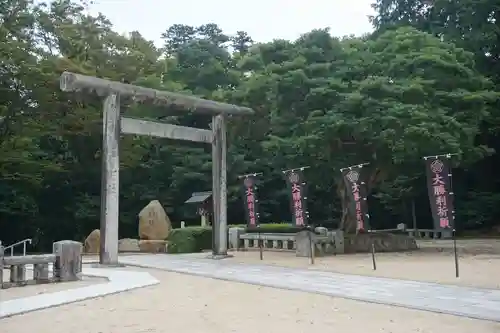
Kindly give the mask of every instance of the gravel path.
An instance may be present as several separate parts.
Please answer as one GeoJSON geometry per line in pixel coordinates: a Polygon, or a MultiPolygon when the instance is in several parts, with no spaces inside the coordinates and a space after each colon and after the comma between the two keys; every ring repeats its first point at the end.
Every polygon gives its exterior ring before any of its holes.
{"type": "Polygon", "coordinates": [[[473,255],[461,254],[459,260],[459,267],[460,277],[456,279],[453,253],[441,252],[430,252],[422,251],[402,253],[376,253],[377,271],[372,270],[372,260],[370,254],[343,255],[316,258],[314,266],[310,264],[308,258],[297,258],[293,253],[275,252],[264,252],[264,261],[260,261],[258,251],[250,251],[246,252],[233,252],[234,257],[224,261],[251,264],[262,264],[316,270],[330,271],[339,273],[390,278],[447,284],[472,287],[500,289],[500,279],[496,277],[500,275],[500,255],[490,254],[473,255]]]}

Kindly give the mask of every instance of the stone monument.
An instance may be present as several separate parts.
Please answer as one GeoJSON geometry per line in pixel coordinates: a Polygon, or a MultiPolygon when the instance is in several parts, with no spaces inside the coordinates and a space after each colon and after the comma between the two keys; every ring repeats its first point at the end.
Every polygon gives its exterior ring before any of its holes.
{"type": "Polygon", "coordinates": [[[167,252],[167,242],[166,240],[172,229],[171,221],[165,211],[161,204],[158,200],[153,200],[139,212],[139,240],[138,245],[141,252],[148,252],[150,253],[167,252]]]}
{"type": "Polygon", "coordinates": [[[160,202],[157,200],[153,200],[146,206],[142,209],[138,215],[139,217],[139,238],[142,240],[166,240],[172,229],[171,222],[160,202]]]}
{"type": "Polygon", "coordinates": [[[99,229],[95,229],[89,234],[85,240],[84,251],[89,254],[98,254],[100,251],[100,231],[99,229]]]}

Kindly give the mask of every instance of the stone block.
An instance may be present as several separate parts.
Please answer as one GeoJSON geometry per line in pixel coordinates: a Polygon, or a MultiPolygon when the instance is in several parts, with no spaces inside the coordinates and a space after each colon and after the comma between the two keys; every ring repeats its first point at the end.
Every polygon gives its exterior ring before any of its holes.
{"type": "Polygon", "coordinates": [[[20,265],[11,265],[10,268],[10,282],[15,285],[21,285],[26,283],[26,265],[22,264],[18,264],[20,265]]]}
{"type": "Polygon", "coordinates": [[[397,229],[402,231],[406,231],[407,227],[405,223],[400,223],[397,225],[397,229]]]}
{"type": "Polygon", "coordinates": [[[121,252],[140,252],[139,240],[126,238],[127,239],[120,239],[118,242],[118,251],[121,252]]]}
{"type": "Polygon", "coordinates": [[[439,238],[444,239],[452,239],[453,235],[453,231],[448,229],[446,229],[441,231],[441,237],[439,238]]]}
{"type": "Polygon", "coordinates": [[[333,230],[335,231],[330,231],[326,234],[330,237],[331,241],[331,250],[333,254],[342,254],[345,252],[344,239],[344,232],[341,230],[333,230]]]}
{"type": "MultiPolygon", "coordinates": [[[[311,244],[314,244],[315,238],[315,234],[312,232],[305,230],[302,231],[298,232],[295,237],[296,249],[296,256],[299,257],[310,257],[311,255],[311,250],[316,247],[311,244]]],[[[315,255],[317,254],[319,253],[315,253],[315,255]]]]}
{"type": "Polygon", "coordinates": [[[74,281],[79,280],[79,274],[82,270],[82,244],[79,242],[68,240],[55,242],[53,245],[53,252],[56,256],[56,262],[54,266],[54,276],[57,280],[65,282],[68,281],[74,281]]]}
{"type": "Polygon", "coordinates": [[[350,235],[345,238],[345,253],[371,253],[372,243],[374,244],[376,252],[400,252],[404,251],[417,250],[418,248],[415,238],[407,235],[401,234],[379,233],[361,233],[357,235],[350,235]]]}
{"type": "Polygon", "coordinates": [[[228,248],[230,249],[234,249],[239,250],[241,246],[240,235],[244,233],[245,232],[245,228],[237,227],[230,227],[228,231],[228,248]]]}
{"type": "Polygon", "coordinates": [[[324,227],[316,227],[315,229],[315,233],[319,235],[327,235],[328,231],[328,229],[324,227]]]}
{"type": "Polygon", "coordinates": [[[46,263],[43,263],[39,264],[34,264],[33,277],[33,278],[36,282],[37,283],[48,283],[49,281],[49,265],[46,263]]]}
{"type": "Polygon", "coordinates": [[[167,251],[167,246],[168,242],[163,240],[140,240],[139,242],[139,246],[140,252],[151,253],[166,253],[167,251]]]}

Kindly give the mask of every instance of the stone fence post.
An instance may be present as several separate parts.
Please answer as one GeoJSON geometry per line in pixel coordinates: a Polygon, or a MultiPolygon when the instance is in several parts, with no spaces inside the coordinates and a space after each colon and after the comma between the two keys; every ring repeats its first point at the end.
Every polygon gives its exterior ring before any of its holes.
{"type": "Polygon", "coordinates": [[[237,250],[238,252],[240,249],[240,235],[244,233],[245,233],[245,228],[239,227],[230,227],[228,231],[228,236],[229,244],[228,248],[237,250]]]}
{"type": "Polygon", "coordinates": [[[82,250],[83,248],[82,243],[68,240],[53,242],[53,252],[56,256],[56,261],[54,267],[54,277],[58,280],[62,282],[79,280],[79,274],[82,270],[82,250]]]}
{"type": "Polygon", "coordinates": [[[307,230],[304,230],[297,232],[295,237],[296,247],[296,257],[311,257],[311,251],[316,249],[315,240],[316,242],[316,235],[314,232],[307,230]]]}

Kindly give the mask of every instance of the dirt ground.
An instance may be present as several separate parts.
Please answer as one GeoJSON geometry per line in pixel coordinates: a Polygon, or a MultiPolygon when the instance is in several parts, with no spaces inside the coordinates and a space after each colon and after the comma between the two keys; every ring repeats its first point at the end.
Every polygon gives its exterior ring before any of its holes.
{"type": "Polygon", "coordinates": [[[178,332],[201,333],[225,333],[234,332],[243,333],[270,332],[311,333],[337,330],[345,332],[424,333],[500,333],[500,323],[489,322],[382,305],[378,305],[294,291],[288,291],[160,271],[147,270],[162,282],[159,285],[95,299],[30,313],[1,320],[0,326],[6,332],[36,331],[40,333],[139,333],[143,332],[172,333],[178,332]]]}
{"type": "Polygon", "coordinates": [[[391,278],[441,283],[488,288],[500,288],[500,255],[494,254],[480,254],[476,255],[460,254],[459,259],[459,278],[455,278],[455,264],[454,257],[451,252],[419,251],[404,253],[380,253],[375,255],[377,270],[373,270],[371,254],[363,254],[343,255],[315,258],[315,264],[311,266],[309,258],[297,258],[293,252],[264,252],[264,259],[260,260],[258,251],[249,251],[247,252],[231,252],[234,257],[226,260],[235,262],[272,265],[322,270],[348,274],[387,277],[391,278]]]}

